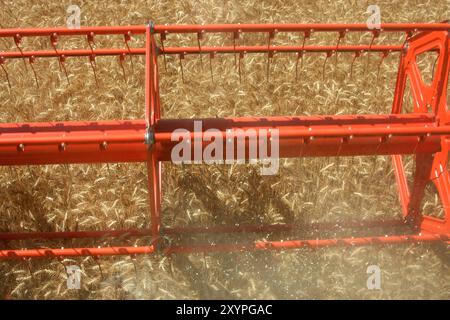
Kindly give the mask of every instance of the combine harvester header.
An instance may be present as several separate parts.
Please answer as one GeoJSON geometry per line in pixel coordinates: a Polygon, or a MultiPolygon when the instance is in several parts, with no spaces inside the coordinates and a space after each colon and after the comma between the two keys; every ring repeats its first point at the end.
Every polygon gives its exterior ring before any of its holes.
{"type": "MultiPolygon", "coordinates": [[[[0,250],[0,259],[82,256],[134,255],[160,252],[168,254],[199,252],[236,251],[263,249],[280,250],[307,247],[350,246],[415,242],[450,242],[450,178],[447,166],[450,141],[450,122],[447,101],[450,50],[449,23],[409,24],[382,24],[380,29],[369,29],[366,24],[236,24],[214,25],[155,25],[151,23],[146,26],[138,26],[29,29],[0,29],[0,37],[13,39],[18,50],[0,53],[0,66],[3,70],[3,77],[9,86],[8,60],[21,59],[34,70],[33,64],[37,59],[50,58],[58,59],[60,68],[67,76],[66,60],[83,57],[89,59],[96,78],[95,59],[101,56],[117,56],[120,63],[136,55],[145,56],[145,119],[140,120],[48,122],[44,123],[0,123],[0,165],[26,165],[141,162],[147,163],[151,224],[149,229],[136,230],[0,233],[0,240],[97,238],[127,236],[134,237],[151,236],[148,246],[12,249],[0,250]],[[279,157],[284,158],[332,156],[391,155],[404,217],[398,221],[373,221],[346,225],[349,229],[369,230],[378,227],[407,227],[408,232],[388,235],[366,236],[352,236],[341,238],[284,239],[269,241],[168,245],[161,239],[182,234],[202,233],[279,232],[294,230],[299,226],[284,224],[235,226],[168,228],[161,227],[161,167],[163,161],[172,161],[171,153],[177,142],[171,140],[171,133],[178,128],[185,129],[194,141],[201,140],[202,151],[206,148],[210,139],[208,128],[217,128],[225,138],[228,130],[254,129],[256,139],[261,131],[278,131],[279,157]],[[269,63],[275,54],[296,53],[296,73],[304,55],[311,52],[325,53],[325,61],[338,53],[354,55],[354,59],[364,54],[379,53],[383,58],[390,54],[399,55],[399,66],[391,114],[372,115],[288,116],[202,119],[162,119],[159,92],[158,58],[174,55],[179,57],[182,71],[182,59],[187,55],[207,56],[212,61],[217,54],[232,54],[237,59],[253,53],[267,53],[267,80],[269,81],[269,63]],[[429,182],[436,185],[445,215],[444,219],[433,218],[420,210],[425,188],[429,182]],[[424,84],[416,59],[419,55],[431,51],[438,53],[434,77],[430,84],[424,84]],[[163,42],[172,34],[196,34],[198,47],[166,47],[163,42]],[[201,46],[205,33],[230,34],[233,44],[229,46],[201,46]],[[25,51],[22,47],[22,40],[28,37],[48,38],[52,50],[25,51]],[[85,38],[90,48],[65,50],[58,47],[58,40],[68,36],[85,38]],[[107,35],[123,35],[124,45],[119,48],[94,48],[96,39],[107,35]],[[385,32],[405,33],[405,42],[395,45],[375,45],[374,40],[385,32]],[[298,33],[303,41],[297,46],[277,46],[272,43],[278,33],[298,33]],[[237,40],[245,33],[259,33],[267,36],[267,45],[241,46],[237,40]],[[336,42],[329,45],[307,45],[311,33],[336,33],[336,42]],[[412,189],[408,185],[402,161],[402,155],[414,155],[416,164],[412,189]],[[370,45],[341,44],[347,33],[372,33],[370,45]],[[410,83],[415,111],[407,115],[401,111],[407,80],[410,83]],[[145,48],[130,48],[129,43],[132,37],[145,37],[145,48]],[[202,120],[203,127],[199,133],[194,130],[194,122],[202,120]]],[[[253,160],[247,142],[245,160],[253,160]]],[[[332,230],[333,226],[321,225],[321,230],[332,230]]],[[[232,134],[233,141],[239,138],[238,134],[232,134]]],[[[320,226],[311,225],[314,230],[320,226]]]]}

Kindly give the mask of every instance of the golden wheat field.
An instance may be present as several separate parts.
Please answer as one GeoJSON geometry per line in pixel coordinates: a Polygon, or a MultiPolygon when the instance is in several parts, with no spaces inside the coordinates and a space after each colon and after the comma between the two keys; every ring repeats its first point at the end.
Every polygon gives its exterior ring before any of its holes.
{"type": "MultiPolygon", "coordinates": [[[[23,299],[429,299],[450,299],[450,266],[447,248],[434,244],[408,244],[404,245],[345,248],[303,249],[295,251],[198,254],[167,257],[163,255],[93,259],[89,257],[61,260],[0,261],[0,298],[23,299]],[[82,290],[67,290],[65,265],[79,265],[82,270],[82,290]],[[367,290],[367,266],[376,264],[382,269],[381,290],[367,290]]],[[[261,176],[257,165],[182,165],[163,164],[163,182],[162,219],[165,226],[207,226],[229,224],[325,221],[338,222],[347,219],[386,219],[400,216],[401,212],[390,157],[310,158],[281,160],[279,175],[261,176]]],[[[213,62],[213,81],[207,60],[188,55],[183,61],[183,79],[177,57],[167,56],[167,70],[159,60],[162,113],[164,118],[336,114],[389,114],[392,103],[399,55],[389,54],[378,71],[379,56],[362,57],[356,61],[352,78],[348,75],[353,55],[340,54],[337,63],[331,58],[323,72],[323,54],[306,54],[297,82],[295,78],[295,58],[293,54],[277,55],[270,65],[270,82],[266,81],[267,56],[263,54],[245,55],[241,63],[241,81],[232,56],[217,56],[213,62]]],[[[0,167],[0,231],[40,231],[99,230],[149,227],[149,212],[145,164],[100,164],[96,165],[59,165],[18,167],[0,167]]],[[[0,28],[65,26],[68,6],[74,3],[81,8],[81,25],[141,25],[151,20],[158,24],[355,22],[364,23],[367,18],[366,10],[371,1],[344,0],[330,1],[290,0],[194,1],[156,0],[138,1],[68,1],[0,0],[0,28]]],[[[67,60],[68,84],[55,59],[41,59],[34,63],[40,86],[36,88],[34,76],[21,60],[8,61],[7,66],[11,82],[10,90],[4,74],[0,72],[0,122],[11,122],[126,119],[144,118],[144,58],[139,56],[125,62],[126,80],[116,58],[100,57],[97,61],[98,86],[88,60],[74,58],[67,60]]],[[[450,0],[379,0],[382,22],[439,22],[450,18],[450,0]]],[[[54,242],[0,244],[0,248],[41,246],[70,247],[74,243],[54,242]]],[[[23,49],[45,49],[51,47],[46,39],[24,40],[23,49]]],[[[295,44],[301,38],[296,34],[279,34],[273,44],[295,44]]],[[[382,34],[376,43],[402,43],[404,34],[382,34]]],[[[167,43],[196,46],[195,35],[167,39],[167,43]]],[[[349,34],[344,41],[369,44],[371,34],[349,34]]],[[[314,34],[310,42],[335,44],[336,36],[314,34]]],[[[439,200],[432,193],[423,204],[430,210],[439,211],[439,200]]],[[[213,44],[229,44],[231,39],[209,34],[204,41],[213,44]]],[[[65,48],[87,47],[86,43],[68,38],[59,44],[65,48]]],[[[241,42],[247,44],[265,43],[264,37],[245,35],[241,42]]],[[[121,39],[103,38],[98,40],[98,46],[122,45],[121,39]]],[[[0,38],[0,51],[15,50],[14,41],[0,38]]],[[[105,243],[144,244],[143,240],[130,238],[105,243]]],[[[143,47],[141,38],[132,40],[132,47],[143,47]]],[[[406,167],[409,175],[415,169],[411,158],[406,167]]],[[[230,235],[220,241],[229,241],[246,235],[230,235]]],[[[197,236],[196,241],[207,241],[207,236],[197,236]]]]}

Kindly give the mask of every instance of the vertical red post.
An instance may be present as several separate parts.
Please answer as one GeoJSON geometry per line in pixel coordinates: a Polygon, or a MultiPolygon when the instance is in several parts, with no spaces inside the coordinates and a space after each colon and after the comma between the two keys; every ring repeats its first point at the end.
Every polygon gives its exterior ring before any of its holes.
{"type": "Polygon", "coordinates": [[[151,221],[151,229],[154,245],[158,241],[160,233],[160,218],[161,196],[161,163],[157,160],[154,144],[154,126],[160,115],[159,90],[158,76],[157,55],[154,34],[154,25],[150,21],[146,28],[146,70],[145,93],[145,112],[147,127],[146,142],[148,146],[147,172],[148,176],[148,188],[150,205],[151,221]]]}

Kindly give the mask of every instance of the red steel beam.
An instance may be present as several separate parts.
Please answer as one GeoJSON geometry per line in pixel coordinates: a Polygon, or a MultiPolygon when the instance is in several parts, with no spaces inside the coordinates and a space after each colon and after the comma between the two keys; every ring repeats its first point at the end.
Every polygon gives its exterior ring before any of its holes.
{"type": "Polygon", "coordinates": [[[57,50],[59,51],[51,50],[27,51],[23,50],[22,52],[18,51],[4,52],[0,52],[0,57],[6,59],[29,58],[33,57],[36,58],[41,58],[62,57],[60,56],[69,57],[74,57],[107,56],[130,55],[145,55],[145,48],[132,48],[128,49],[120,48],[106,49],[79,49],[57,50]]]}
{"type": "MultiPolygon", "coordinates": [[[[368,32],[377,31],[368,28],[367,24],[361,23],[354,23],[350,24],[344,23],[324,24],[310,23],[308,24],[221,24],[199,25],[154,25],[153,32],[158,33],[191,33],[206,32],[211,33],[230,32],[297,32],[304,31],[325,32],[337,32],[341,31],[348,32],[368,32]]],[[[63,27],[49,28],[22,28],[0,29],[0,37],[13,37],[19,34],[21,37],[40,36],[50,36],[56,34],[60,36],[88,35],[92,33],[96,35],[111,35],[144,34],[147,27],[140,25],[134,26],[100,26],[82,27],[78,29],[71,29],[63,27]]],[[[445,23],[383,23],[379,26],[381,31],[394,32],[445,31],[449,30],[449,24],[445,23]]]]}
{"type": "Polygon", "coordinates": [[[97,231],[74,231],[52,232],[8,232],[0,233],[0,240],[5,241],[25,240],[36,239],[44,239],[48,240],[59,239],[82,239],[95,238],[118,237],[150,236],[151,234],[149,229],[130,229],[126,230],[119,230],[97,231]]]}
{"type": "MultiPolygon", "coordinates": [[[[311,23],[309,24],[226,24],[204,25],[155,25],[154,29],[155,33],[191,33],[206,32],[210,33],[225,32],[296,32],[303,31],[326,32],[337,32],[341,31],[348,32],[370,32],[377,31],[368,28],[367,24],[361,23],[346,24],[346,23],[323,24],[317,23],[311,23]]],[[[381,31],[396,32],[401,32],[436,31],[440,30],[444,31],[449,30],[449,24],[445,23],[382,23],[380,26],[381,31]]]]}
{"type": "MultiPolygon", "coordinates": [[[[207,138],[210,134],[204,131],[213,128],[218,129],[224,138],[233,138],[248,137],[248,131],[240,132],[235,130],[255,129],[256,135],[251,139],[259,137],[259,130],[279,129],[279,154],[280,158],[308,156],[321,156],[432,153],[440,150],[440,135],[450,135],[450,126],[435,126],[434,117],[426,114],[413,114],[411,115],[367,115],[343,116],[287,117],[202,119],[203,132],[194,132],[194,119],[162,119],[157,121],[154,127],[155,145],[155,152],[159,161],[171,161],[171,150],[179,141],[172,141],[172,132],[176,129],[185,128],[192,139],[207,138]],[[227,129],[231,129],[232,135],[227,137],[227,129]]],[[[51,123],[0,124],[0,165],[117,162],[143,162],[147,160],[148,146],[144,144],[146,131],[146,121],[142,120],[124,121],[73,122],[51,123]]],[[[203,148],[210,142],[202,141],[203,148]]],[[[246,143],[247,149],[249,142],[247,138],[246,143]]]]}
{"type": "Polygon", "coordinates": [[[336,239],[323,239],[301,240],[297,240],[257,242],[244,244],[204,244],[184,246],[182,245],[169,247],[164,250],[165,254],[188,253],[213,252],[227,252],[240,251],[263,250],[271,249],[272,250],[282,250],[304,248],[344,247],[371,245],[381,245],[405,243],[434,242],[445,242],[450,240],[450,234],[424,234],[416,235],[411,235],[378,236],[370,237],[356,237],[336,239]]]}
{"type": "MultiPolygon", "coordinates": [[[[259,138],[261,129],[279,130],[279,154],[280,158],[315,156],[381,155],[392,154],[431,153],[440,150],[440,135],[450,135],[450,126],[435,127],[433,116],[427,114],[417,114],[413,115],[377,115],[341,116],[285,117],[261,117],[226,119],[203,119],[202,124],[202,132],[195,132],[194,126],[196,119],[169,120],[165,119],[159,120],[155,127],[155,138],[159,159],[163,161],[171,161],[171,151],[178,141],[172,141],[172,132],[177,129],[185,129],[191,141],[199,141],[204,149],[209,143],[208,138],[214,137],[214,133],[206,132],[210,129],[218,129],[223,141],[227,139],[234,139],[236,148],[238,138],[246,138],[246,157],[248,156],[249,136],[253,139],[259,138]],[[250,129],[254,130],[252,135],[249,135],[250,129]],[[232,129],[231,133],[227,133],[227,129],[232,129]],[[236,130],[242,128],[242,133],[236,130]]],[[[194,143],[192,143],[191,156],[194,157],[194,143]]],[[[226,154],[225,145],[222,153],[226,154]]]]}
{"type": "Polygon", "coordinates": [[[0,250],[0,260],[31,258],[73,257],[82,256],[107,256],[126,255],[149,254],[156,252],[154,246],[142,246],[140,247],[112,247],[90,248],[72,248],[50,249],[35,249],[13,250],[0,250]]]}
{"type": "Polygon", "coordinates": [[[57,123],[34,123],[0,124],[0,165],[77,163],[122,162],[133,162],[144,161],[146,157],[147,147],[144,143],[145,127],[145,122],[141,120],[131,120],[129,121],[88,121],[57,123]]]}
{"type": "Polygon", "coordinates": [[[86,36],[92,33],[96,35],[112,35],[145,34],[145,25],[136,25],[134,26],[95,26],[76,28],[72,29],[64,27],[46,28],[22,28],[0,29],[0,37],[13,37],[19,35],[22,37],[51,36],[55,34],[59,36],[77,36],[84,35],[86,36]]]}
{"type": "MultiPolygon", "coordinates": [[[[167,247],[163,249],[164,254],[184,253],[213,252],[247,251],[252,250],[280,250],[306,248],[320,248],[325,247],[348,246],[380,245],[406,243],[433,242],[445,242],[450,241],[450,234],[427,234],[422,234],[363,237],[354,237],[338,239],[320,239],[298,240],[256,242],[236,244],[201,244],[185,246],[184,245],[167,247]]],[[[140,254],[150,254],[155,252],[155,246],[144,246],[142,247],[114,247],[92,248],[74,248],[46,249],[0,250],[0,260],[31,258],[47,258],[87,256],[135,255],[140,254]]]]}
{"type": "Polygon", "coordinates": [[[238,129],[246,130],[253,129],[257,131],[261,129],[279,129],[280,138],[306,138],[313,137],[318,138],[351,137],[382,137],[390,135],[419,137],[424,135],[433,136],[450,135],[450,125],[437,126],[434,121],[434,115],[423,113],[425,114],[393,115],[360,115],[338,116],[284,116],[228,118],[186,119],[160,119],[155,127],[155,138],[157,142],[166,143],[171,141],[173,130],[184,129],[188,131],[191,139],[201,139],[215,136],[205,131],[211,129],[217,129],[221,132],[222,138],[226,138],[227,129],[232,129],[232,137],[236,138],[243,135],[234,131],[238,129]],[[202,122],[203,131],[199,132],[194,131],[194,125],[196,121],[202,122]]]}
{"type": "MultiPolygon", "coordinates": [[[[200,50],[198,47],[167,47],[158,49],[158,54],[204,54],[215,53],[219,54],[234,53],[257,53],[278,52],[282,53],[297,52],[333,52],[331,51],[340,52],[397,52],[402,50],[402,46],[396,45],[364,45],[314,46],[309,45],[307,46],[237,46],[226,46],[220,47],[212,46],[202,46],[200,50]]],[[[104,49],[82,49],[54,50],[22,51],[0,52],[0,58],[6,59],[35,58],[70,57],[110,56],[129,55],[145,55],[146,48],[106,48],[104,49]]]]}

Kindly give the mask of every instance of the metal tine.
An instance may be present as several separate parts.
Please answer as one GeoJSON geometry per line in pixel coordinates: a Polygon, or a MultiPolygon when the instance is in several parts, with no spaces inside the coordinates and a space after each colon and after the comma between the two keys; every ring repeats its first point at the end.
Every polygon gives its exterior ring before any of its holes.
{"type": "Polygon", "coordinates": [[[0,57],[0,66],[3,70],[5,74],[7,81],[10,92],[12,90],[10,81],[9,76],[9,75],[6,68],[4,64],[5,64],[6,60],[4,57],[0,57]]]}
{"type": "Polygon", "coordinates": [[[185,83],[184,73],[182,59],[184,59],[185,55],[186,54],[183,53],[179,54],[179,60],[181,72],[182,78],[183,83],[185,83]]]}
{"type": "Polygon", "coordinates": [[[335,63],[336,66],[338,62],[338,51],[341,40],[342,39],[343,39],[348,31],[348,29],[347,29],[343,31],[339,31],[339,34],[336,46],[335,63]]]}
{"type": "Polygon", "coordinates": [[[373,30],[372,33],[373,34],[369,47],[367,54],[367,61],[365,69],[366,73],[367,72],[370,60],[370,51],[375,40],[375,38],[377,38],[379,36],[380,32],[379,30],[373,30]]]}
{"type": "Polygon", "coordinates": [[[166,32],[164,32],[160,34],[160,39],[161,45],[163,52],[163,58],[165,71],[167,74],[167,64],[165,50],[164,42],[166,39],[166,32]]]}
{"type": "Polygon", "coordinates": [[[298,53],[297,51],[297,56],[295,70],[295,79],[297,82],[298,78],[298,64],[300,59],[303,59],[303,56],[304,52],[303,51],[299,51],[298,53]]]}
{"type": "Polygon", "coordinates": [[[92,32],[87,35],[87,41],[89,46],[91,50],[91,54],[89,57],[90,64],[93,71],[97,87],[99,87],[99,82],[97,76],[96,67],[96,63],[94,49],[95,45],[94,38],[95,34],[92,32]]]}
{"type": "Polygon", "coordinates": [[[92,53],[93,55],[94,53],[94,49],[95,43],[94,39],[95,35],[93,32],[90,32],[87,36],[87,41],[92,53]]]}
{"type": "Polygon", "coordinates": [[[197,40],[199,52],[199,56],[201,65],[202,72],[203,70],[203,63],[202,54],[201,41],[203,38],[204,31],[202,31],[197,33],[197,40]]]}
{"type": "Polygon", "coordinates": [[[70,83],[68,74],[65,64],[66,57],[64,55],[60,55],[59,59],[60,69],[61,67],[64,72],[68,83],[69,85],[70,83]]]}
{"type": "Polygon", "coordinates": [[[307,38],[310,38],[312,31],[313,30],[308,30],[303,33],[303,38],[301,51],[297,53],[296,68],[296,82],[298,78],[298,68],[299,60],[301,60],[300,63],[300,67],[302,70],[303,66],[303,59],[305,43],[307,38]]]}
{"type": "Polygon", "coordinates": [[[33,271],[32,272],[31,258],[25,258],[21,259],[25,264],[31,278],[33,282],[35,281],[35,277],[33,271]]]}
{"type": "Polygon", "coordinates": [[[276,52],[274,51],[269,51],[268,54],[267,71],[267,81],[269,81],[270,75],[270,59],[274,58],[274,56],[276,52]]]}
{"type": "Polygon", "coordinates": [[[50,36],[50,40],[51,44],[57,55],[59,55],[59,64],[60,72],[64,72],[68,83],[69,85],[70,83],[67,70],[64,63],[65,61],[65,57],[64,55],[60,55],[57,49],[58,39],[58,35],[55,33],[54,33],[50,36]]]}
{"type": "MultiPolygon", "coordinates": [[[[50,41],[52,46],[55,51],[56,54],[59,55],[59,53],[57,49],[58,39],[58,35],[55,33],[53,33],[50,37],[50,41]]],[[[63,68],[61,62],[61,58],[59,61],[59,67],[61,72],[63,72],[63,68]]]]}
{"type": "Polygon", "coordinates": [[[357,58],[361,56],[361,51],[355,51],[354,57],[351,64],[350,75],[350,79],[354,78],[353,77],[353,72],[354,64],[357,58]]]}
{"type": "Polygon", "coordinates": [[[233,33],[233,45],[234,57],[234,61],[235,67],[237,67],[237,63],[236,48],[236,39],[237,41],[240,37],[241,30],[237,30],[239,31],[233,33]]]}
{"type": "Polygon", "coordinates": [[[124,41],[127,49],[129,53],[131,66],[132,67],[132,71],[134,71],[134,65],[132,56],[131,51],[129,44],[129,41],[131,41],[131,36],[132,34],[130,30],[129,32],[124,35],[124,41]]]}
{"type": "Polygon", "coordinates": [[[91,256],[94,261],[97,265],[98,266],[102,281],[103,280],[105,280],[105,278],[101,264],[97,256],[91,256]]]}
{"type": "Polygon", "coordinates": [[[379,80],[380,71],[382,64],[384,60],[390,53],[390,51],[383,51],[381,55],[381,57],[380,61],[378,65],[377,76],[377,84],[379,80]]]}
{"type": "Polygon", "coordinates": [[[246,53],[245,50],[244,52],[240,52],[239,55],[238,72],[239,70],[239,81],[241,85],[241,61],[244,57],[246,53]]]}
{"type": "Polygon", "coordinates": [[[211,80],[213,84],[214,82],[213,71],[212,62],[212,58],[213,60],[215,56],[215,52],[211,52],[209,55],[210,66],[210,70],[211,80]]]}
{"type": "Polygon", "coordinates": [[[20,34],[16,34],[14,37],[14,42],[17,48],[20,52],[22,56],[23,62],[26,70],[28,70],[27,66],[26,59],[24,56],[22,48],[20,46],[22,42],[22,38],[20,34]]]}
{"type": "Polygon", "coordinates": [[[31,56],[30,58],[29,56],[29,63],[34,75],[37,88],[39,88],[39,86],[37,74],[35,69],[33,65],[34,64],[36,59],[35,56],[31,56]]]}
{"type": "Polygon", "coordinates": [[[267,48],[268,52],[267,65],[267,81],[269,81],[270,71],[270,60],[273,56],[273,52],[270,51],[271,42],[275,37],[276,32],[277,34],[277,29],[272,30],[274,31],[269,32],[268,37],[268,44],[267,48]]]}
{"type": "Polygon", "coordinates": [[[99,87],[99,83],[96,71],[96,64],[95,57],[97,57],[93,54],[89,56],[89,58],[90,64],[94,74],[94,76],[96,83],[97,87],[99,87]]]}
{"type": "Polygon", "coordinates": [[[123,72],[124,81],[127,82],[126,69],[125,71],[124,63],[126,56],[125,54],[121,54],[120,56],[119,54],[119,63],[123,72]]]}
{"type": "Polygon", "coordinates": [[[55,257],[56,261],[61,265],[62,265],[63,268],[65,273],[67,274],[67,268],[65,264],[64,263],[64,259],[61,257],[55,257]]]}
{"type": "Polygon", "coordinates": [[[323,65],[323,75],[322,73],[323,77],[323,81],[325,80],[325,76],[326,66],[327,60],[333,55],[334,51],[327,51],[325,59],[323,65]]]}

